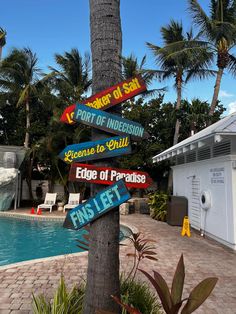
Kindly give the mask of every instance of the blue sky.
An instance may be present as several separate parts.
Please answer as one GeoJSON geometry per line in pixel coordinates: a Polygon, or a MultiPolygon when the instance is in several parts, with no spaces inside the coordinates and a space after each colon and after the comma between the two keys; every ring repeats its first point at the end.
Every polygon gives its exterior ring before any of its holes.
{"type": "MultiPolygon", "coordinates": [[[[3,52],[3,57],[6,56],[12,47],[22,48],[23,47],[29,47],[37,54],[39,61],[39,66],[46,71],[48,65],[55,66],[54,59],[54,53],[62,53],[69,50],[74,47],[78,48],[81,53],[90,52],[89,15],[89,0],[3,0],[1,3],[0,18],[0,26],[7,30],[7,44],[3,52]]],[[[140,60],[145,55],[147,55],[147,68],[156,68],[153,56],[145,44],[147,41],[157,45],[162,45],[160,33],[160,28],[167,25],[171,19],[182,21],[185,30],[189,29],[191,22],[187,10],[187,0],[121,0],[121,13],[123,40],[123,55],[127,56],[131,53],[135,54],[140,60]]],[[[183,97],[189,100],[196,97],[211,102],[214,83],[214,79],[201,81],[194,81],[184,87],[183,97]]],[[[236,111],[236,96],[235,79],[227,73],[225,73],[222,83],[220,94],[220,98],[223,104],[228,108],[228,112],[236,111]]],[[[174,81],[162,82],[164,83],[155,82],[153,87],[158,88],[168,85],[168,91],[165,96],[164,101],[175,101],[175,91],[172,89],[174,81]]],[[[199,3],[207,10],[210,0],[199,0],[199,3]]]]}

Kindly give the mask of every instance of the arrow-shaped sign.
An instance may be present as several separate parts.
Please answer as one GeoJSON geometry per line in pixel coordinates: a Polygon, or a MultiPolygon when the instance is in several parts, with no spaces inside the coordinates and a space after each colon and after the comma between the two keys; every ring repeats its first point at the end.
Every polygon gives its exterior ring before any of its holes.
{"type": "MultiPolygon", "coordinates": [[[[118,104],[131,98],[145,91],[146,91],[146,87],[145,83],[141,77],[138,75],[125,81],[119,83],[107,89],[88,98],[84,101],[81,102],[89,107],[96,108],[94,109],[104,110],[108,108],[118,104]]],[[[75,104],[67,107],[64,111],[59,121],[69,124],[73,124],[74,123],[73,119],[75,107],[75,104]]]]}
{"type": "Polygon", "coordinates": [[[81,204],[68,212],[66,218],[64,222],[63,227],[70,229],[77,230],[88,224],[96,219],[100,216],[130,199],[132,197],[129,193],[123,180],[121,180],[98,193],[87,201],[81,204]]]}
{"type": "Polygon", "coordinates": [[[86,142],[79,144],[75,144],[67,146],[58,156],[65,162],[69,164],[73,162],[77,162],[91,160],[107,158],[118,156],[131,153],[130,136],[118,136],[116,137],[105,138],[101,140],[86,142]]]}
{"type": "Polygon", "coordinates": [[[127,187],[147,189],[152,183],[152,180],[148,173],[140,171],[132,170],[121,169],[108,167],[103,167],[92,165],[77,163],[73,163],[71,166],[69,176],[69,181],[87,182],[91,183],[100,184],[110,185],[122,179],[123,179],[127,187]]]}
{"type": "Polygon", "coordinates": [[[148,137],[148,133],[144,131],[144,127],[140,124],[121,117],[117,115],[96,109],[88,107],[82,104],[77,104],[75,110],[73,118],[76,122],[80,122],[87,125],[100,129],[107,132],[113,133],[119,135],[130,135],[132,139],[140,140],[148,137]]]}

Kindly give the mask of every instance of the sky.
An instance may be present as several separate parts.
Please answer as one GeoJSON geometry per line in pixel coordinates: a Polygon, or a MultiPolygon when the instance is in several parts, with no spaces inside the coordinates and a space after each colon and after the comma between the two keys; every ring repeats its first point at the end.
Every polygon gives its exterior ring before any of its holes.
{"type": "MultiPolygon", "coordinates": [[[[90,52],[89,7],[89,0],[1,0],[0,11],[0,26],[7,31],[7,44],[4,48],[3,53],[3,57],[7,56],[13,47],[19,48],[28,47],[37,54],[39,61],[39,67],[48,72],[48,66],[55,66],[54,55],[56,53],[62,54],[72,48],[77,48],[82,55],[86,52],[90,52]]],[[[125,57],[133,53],[140,61],[145,54],[147,58],[146,68],[153,69],[158,69],[151,51],[146,47],[146,42],[162,46],[162,42],[160,32],[160,27],[168,25],[171,19],[178,21],[182,21],[184,30],[188,31],[192,23],[187,10],[187,0],[121,0],[121,15],[123,47],[122,53],[125,57]]],[[[193,81],[185,86],[183,92],[183,98],[190,101],[194,98],[198,98],[204,101],[211,102],[215,80],[214,78],[201,81],[193,81]]],[[[229,73],[225,73],[222,82],[219,98],[227,109],[226,114],[236,111],[236,79],[232,77],[229,73]]],[[[165,93],[164,102],[170,101],[174,102],[176,98],[175,90],[173,88],[174,80],[163,82],[153,82],[153,88],[160,88],[167,86],[169,90],[165,93]]],[[[200,0],[198,1],[208,13],[208,6],[211,0],[200,0]]]]}

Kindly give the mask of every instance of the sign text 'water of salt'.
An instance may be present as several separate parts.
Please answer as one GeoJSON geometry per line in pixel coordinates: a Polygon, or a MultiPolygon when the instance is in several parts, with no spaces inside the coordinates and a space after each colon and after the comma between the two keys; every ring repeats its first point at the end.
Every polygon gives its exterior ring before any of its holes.
{"type": "Polygon", "coordinates": [[[88,224],[100,216],[130,199],[131,197],[122,179],[114,184],[105,189],[98,193],[92,198],[76,207],[69,212],[68,212],[65,220],[63,226],[69,229],[77,230],[88,224]]]}
{"type": "Polygon", "coordinates": [[[87,182],[91,183],[100,184],[110,185],[122,179],[123,179],[127,187],[146,189],[152,184],[152,180],[148,173],[142,171],[130,170],[115,168],[107,167],[103,167],[92,165],[77,163],[73,163],[71,166],[69,176],[69,181],[87,182]]]}
{"type": "MultiPolygon", "coordinates": [[[[146,91],[146,87],[145,83],[141,77],[138,75],[125,81],[119,83],[107,89],[88,98],[81,102],[86,106],[101,110],[104,110],[108,108],[118,104],[131,98],[145,91],[146,91]]],[[[67,107],[64,111],[59,121],[69,124],[75,123],[73,120],[74,112],[76,104],[67,107]]]]}
{"type": "Polygon", "coordinates": [[[130,138],[129,136],[116,136],[118,137],[103,138],[105,139],[94,141],[86,142],[79,144],[75,144],[67,146],[58,156],[65,162],[69,164],[73,162],[78,162],[83,161],[100,159],[113,157],[131,153],[131,149],[130,138]]]}

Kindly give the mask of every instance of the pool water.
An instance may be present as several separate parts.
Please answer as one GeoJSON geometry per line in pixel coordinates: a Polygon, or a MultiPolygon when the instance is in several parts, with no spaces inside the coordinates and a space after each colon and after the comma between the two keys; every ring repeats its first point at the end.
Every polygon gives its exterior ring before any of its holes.
{"type": "MultiPolygon", "coordinates": [[[[77,231],[66,229],[62,227],[63,222],[42,221],[11,218],[5,217],[0,217],[0,266],[23,261],[34,259],[81,252],[82,250],[76,246],[76,239],[81,238],[81,235],[87,231],[81,230],[77,231]]],[[[130,234],[130,229],[121,225],[120,234],[120,239],[121,239],[130,234]]]]}

